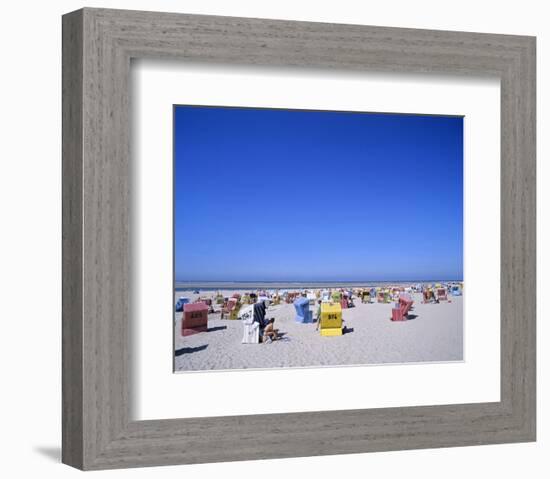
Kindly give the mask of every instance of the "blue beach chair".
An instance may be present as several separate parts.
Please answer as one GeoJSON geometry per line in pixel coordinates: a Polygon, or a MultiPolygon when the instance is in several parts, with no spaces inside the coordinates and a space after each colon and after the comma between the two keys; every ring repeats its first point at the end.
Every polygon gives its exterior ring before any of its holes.
{"type": "Polygon", "coordinates": [[[312,313],[309,309],[309,299],[301,297],[294,301],[294,305],[296,310],[297,317],[296,315],[295,321],[301,323],[312,323],[312,313]]]}
{"type": "Polygon", "coordinates": [[[178,312],[183,312],[184,305],[190,303],[189,298],[185,297],[181,296],[176,303],[175,307],[175,311],[178,312]]]}

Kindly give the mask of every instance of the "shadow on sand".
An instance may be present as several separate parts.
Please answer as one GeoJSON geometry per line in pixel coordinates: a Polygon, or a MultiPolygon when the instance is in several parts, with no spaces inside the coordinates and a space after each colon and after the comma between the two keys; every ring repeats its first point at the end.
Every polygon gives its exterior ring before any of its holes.
{"type": "Polygon", "coordinates": [[[201,351],[205,350],[208,346],[207,344],[196,347],[186,347],[178,349],[175,352],[175,357],[180,356],[184,354],[187,354],[201,351]]]}
{"type": "Polygon", "coordinates": [[[222,330],[226,330],[227,328],[227,326],[217,326],[215,327],[211,327],[207,329],[207,332],[213,332],[222,330]]]}

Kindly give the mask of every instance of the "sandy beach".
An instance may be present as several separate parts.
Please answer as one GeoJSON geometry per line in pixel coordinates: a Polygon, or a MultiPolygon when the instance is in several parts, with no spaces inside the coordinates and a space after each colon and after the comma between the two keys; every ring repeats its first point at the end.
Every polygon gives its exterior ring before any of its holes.
{"type": "MultiPolygon", "coordinates": [[[[342,336],[322,337],[317,329],[317,323],[302,324],[295,321],[296,314],[294,304],[269,305],[266,318],[275,318],[275,325],[282,338],[271,343],[251,344],[242,344],[243,326],[240,320],[220,319],[220,312],[209,313],[208,318],[208,331],[184,337],[181,334],[182,313],[175,313],[175,371],[282,368],[396,363],[461,361],[463,357],[463,296],[449,296],[449,302],[422,304],[422,293],[413,293],[414,305],[406,321],[390,321],[392,304],[378,303],[362,304],[359,298],[354,299],[355,307],[342,310],[344,332],[342,336]]],[[[217,294],[213,291],[194,294],[187,292],[175,292],[175,299],[185,295],[192,302],[199,298],[213,297],[217,294]]],[[[230,296],[237,290],[223,290],[224,296],[230,296]]],[[[310,306],[315,322],[317,306],[310,306]]],[[[215,310],[219,311],[220,306],[215,304],[215,310]]]]}

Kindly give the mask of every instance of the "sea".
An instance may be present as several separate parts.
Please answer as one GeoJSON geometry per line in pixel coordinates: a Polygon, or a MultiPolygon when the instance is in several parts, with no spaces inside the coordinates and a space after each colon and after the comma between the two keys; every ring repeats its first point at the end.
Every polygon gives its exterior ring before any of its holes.
{"type": "Polygon", "coordinates": [[[237,281],[233,282],[207,281],[196,281],[190,282],[180,281],[176,281],[174,291],[197,291],[240,290],[250,290],[252,291],[260,289],[267,290],[295,289],[293,290],[328,288],[346,288],[371,287],[389,285],[408,285],[425,284],[462,282],[462,279],[424,279],[420,280],[395,280],[391,281],[383,280],[378,281],[374,280],[368,281],[237,281]]]}

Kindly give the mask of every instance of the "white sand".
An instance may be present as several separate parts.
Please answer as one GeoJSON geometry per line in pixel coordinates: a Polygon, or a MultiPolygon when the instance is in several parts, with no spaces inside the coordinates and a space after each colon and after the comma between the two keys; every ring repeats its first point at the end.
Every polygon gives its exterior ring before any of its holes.
{"type": "MultiPolygon", "coordinates": [[[[463,360],[463,297],[449,297],[450,301],[437,304],[421,304],[421,294],[413,294],[414,304],[409,320],[397,322],[390,321],[392,304],[361,304],[360,300],[355,298],[356,307],[342,310],[346,332],[343,336],[323,337],[316,331],[317,323],[303,324],[295,322],[295,310],[293,304],[283,304],[269,307],[266,318],[275,318],[275,326],[283,335],[283,339],[271,343],[241,344],[243,326],[239,320],[221,320],[219,312],[209,314],[208,323],[209,331],[185,337],[181,336],[181,313],[175,313],[175,371],[323,366],[439,361],[437,362],[463,360]]],[[[192,301],[199,295],[176,293],[176,298],[182,295],[188,296],[192,301]]],[[[310,306],[315,320],[317,306],[310,306]]],[[[230,292],[224,291],[224,296],[230,296],[230,292]]]]}

